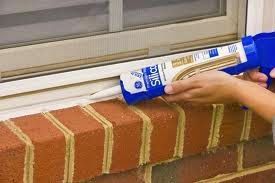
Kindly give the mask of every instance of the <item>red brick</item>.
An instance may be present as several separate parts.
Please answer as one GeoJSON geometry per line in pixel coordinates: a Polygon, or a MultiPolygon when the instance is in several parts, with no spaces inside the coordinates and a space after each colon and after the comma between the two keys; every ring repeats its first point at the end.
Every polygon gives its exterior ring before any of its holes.
{"type": "Polygon", "coordinates": [[[124,172],[114,174],[110,174],[101,176],[94,179],[90,182],[86,182],[89,183],[145,183],[144,174],[145,172],[143,168],[139,168],[141,169],[136,169],[124,172]]]}
{"type": "Polygon", "coordinates": [[[23,182],[24,172],[25,147],[25,144],[21,141],[19,140],[17,136],[12,133],[6,126],[0,123],[0,176],[0,182],[3,183],[19,182],[23,182]]]}
{"type": "Polygon", "coordinates": [[[112,159],[111,168],[110,172],[117,172],[135,168],[139,166],[139,162],[140,152],[142,140],[142,131],[143,121],[139,116],[129,109],[127,105],[122,102],[118,100],[112,100],[108,101],[102,102],[91,104],[91,105],[97,112],[104,116],[107,120],[111,122],[113,126],[113,135],[114,133],[112,159]]]}
{"type": "Polygon", "coordinates": [[[274,183],[275,181],[275,169],[270,169],[272,170],[268,170],[252,174],[241,177],[236,178],[228,181],[224,181],[223,183],[274,183]]]}
{"type": "Polygon", "coordinates": [[[168,182],[185,183],[192,183],[196,181],[202,180],[217,176],[217,175],[235,172],[237,168],[237,151],[235,145],[230,147],[217,149],[216,152],[211,152],[197,155],[184,158],[171,163],[160,165],[153,167],[152,174],[152,183],[159,183],[163,182],[164,183],[168,182]]]}
{"type": "Polygon", "coordinates": [[[275,161],[275,146],[273,145],[273,141],[271,137],[267,137],[260,140],[249,142],[245,144],[244,145],[243,165],[245,168],[255,166],[261,165],[272,161],[275,161]]]}
{"type": "Polygon", "coordinates": [[[240,140],[243,128],[244,123],[244,119],[245,111],[241,109],[241,106],[237,105],[225,105],[224,114],[223,120],[220,129],[220,136],[219,145],[223,146],[226,145],[230,145],[235,144],[240,142],[240,140]]]}
{"type": "Polygon", "coordinates": [[[153,129],[151,136],[150,147],[150,163],[154,163],[166,160],[173,158],[176,144],[178,120],[179,116],[178,112],[173,109],[166,104],[162,99],[156,99],[149,102],[144,102],[137,105],[137,107],[143,111],[151,120],[152,125],[153,129]]]}
{"type": "Polygon", "coordinates": [[[39,114],[35,115],[28,116],[12,119],[15,123],[31,140],[34,146],[34,182],[46,183],[51,182],[62,182],[64,178],[65,153],[65,139],[63,134],[43,116],[39,114]]]}
{"type": "Polygon", "coordinates": [[[185,112],[186,119],[185,124],[185,132],[184,143],[183,154],[186,155],[190,155],[202,152],[206,150],[209,142],[208,141],[210,133],[212,117],[213,109],[212,105],[200,105],[184,104],[180,104],[183,108],[185,112]]]}
{"type": "Polygon", "coordinates": [[[77,182],[90,179],[91,178],[100,175],[102,172],[103,161],[104,151],[104,129],[102,125],[97,121],[86,113],[79,107],[74,107],[65,109],[61,110],[53,111],[50,113],[61,122],[65,126],[74,133],[75,142],[74,173],[74,181],[78,181],[77,182]]]}
{"type": "Polygon", "coordinates": [[[272,134],[272,127],[271,123],[268,122],[256,114],[254,113],[253,112],[251,124],[250,131],[249,139],[257,139],[272,134]]]}

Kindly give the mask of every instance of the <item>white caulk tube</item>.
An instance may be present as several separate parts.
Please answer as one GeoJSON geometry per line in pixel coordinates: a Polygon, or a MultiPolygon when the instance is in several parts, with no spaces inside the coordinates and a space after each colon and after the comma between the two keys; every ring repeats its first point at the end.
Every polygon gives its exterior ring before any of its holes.
{"type": "MultiPolygon", "coordinates": [[[[275,46],[275,32],[273,33],[265,33],[259,34],[253,37],[250,36],[242,38],[241,42],[226,46],[205,50],[201,50],[191,54],[187,55],[180,54],[167,56],[157,58],[163,60],[162,64],[155,65],[138,70],[121,74],[120,79],[120,85],[110,89],[104,90],[91,96],[91,99],[96,99],[113,96],[121,93],[128,104],[134,104],[142,101],[151,99],[165,94],[164,87],[174,81],[190,77],[198,72],[203,72],[209,70],[221,70],[232,75],[236,75],[251,69],[260,67],[261,71],[267,75],[269,75],[270,71],[275,66],[275,62],[273,58],[275,46]]],[[[269,78],[269,85],[271,82],[271,78],[269,78]]]]}
{"type": "Polygon", "coordinates": [[[160,96],[164,94],[164,87],[173,81],[181,79],[187,78],[193,75],[197,72],[202,72],[208,70],[217,70],[236,65],[243,62],[247,61],[245,52],[241,42],[232,45],[215,48],[207,50],[201,50],[196,52],[189,55],[178,54],[174,56],[158,57],[163,60],[162,64],[155,65],[138,70],[121,74],[120,79],[120,86],[116,86],[99,92],[91,96],[90,99],[98,99],[105,98],[120,94],[122,93],[125,100],[128,104],[133,104],[137,103],[141,101],[148,100],[160,96]]]}

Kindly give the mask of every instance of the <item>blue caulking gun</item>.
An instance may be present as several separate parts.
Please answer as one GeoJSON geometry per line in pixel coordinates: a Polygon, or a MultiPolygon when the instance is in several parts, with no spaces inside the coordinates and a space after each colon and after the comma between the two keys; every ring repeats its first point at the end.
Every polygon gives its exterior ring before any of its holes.
{"type": "Polygon", "coordinates": [[[90,99],[97,99],[114,96],[118,94],[122,94],[127,104],[134,104],[146,100],[152,99],[165,94],[164,89],[165,86],[173,81],[187,78],[199,72],[203,72],[209,70],[220,70],[232,75],[237,75],[252,69],[259,68],[261,72],[268,76],[267,83],[269,87],[273,79],[270,76],[271,69],[275,68],[275,32],[270,33],[262,33],[255,36],[249,36],[242,38],[241,42],[240,42],[226,46],[197,51],[188,55],[184,54],[178,54],[158,58],[164,61],[162,64],[155,65],[138,70],[121,74],[120,79],[120,85],[101,91],[90,96],[90,99]]]}

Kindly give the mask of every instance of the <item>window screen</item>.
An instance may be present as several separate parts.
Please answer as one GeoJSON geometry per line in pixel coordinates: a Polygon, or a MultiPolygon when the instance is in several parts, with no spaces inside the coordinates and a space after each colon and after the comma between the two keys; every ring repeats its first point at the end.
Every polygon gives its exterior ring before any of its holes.
{"type": "Polygon", "coordinates": [[[85,35],[86,34],[93,34],[107,31],[108,27],[108,0],[22,0],[0,0],[0,45],[7,45],[28,42],[47,40],[59,39],[64,37],[85,35]]]}
{"type": "Polygon", "coordinates": [[[193,20],[212,17],[225,15],[226,11],[226,0],[137,0],[124,0],[123,8],[124,12],[124,28],[133,27],[137,26],[146,27],[166,24],[193,20]]]}

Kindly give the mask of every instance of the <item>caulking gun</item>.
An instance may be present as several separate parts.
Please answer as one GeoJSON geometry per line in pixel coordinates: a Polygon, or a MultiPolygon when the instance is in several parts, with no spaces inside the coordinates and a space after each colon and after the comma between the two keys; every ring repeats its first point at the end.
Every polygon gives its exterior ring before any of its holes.
{"type": "MultiPolygon", "coordinates": [[[[270,85],[272,81],[270,74],[271,70],[275,67],[275,32],[270,33],[262,33],[252,37],[252,36],[243,37],[240,42],[226,46],[197,51],[191,54],[174,58],[170,60],[166,60],[161,64],[155,65],[138,70],[121,74],[120,79],[120,85],[101,91],[90,96],[90,99],[98,99],[123,93],[122,94],[127,104],[134,104],[146,100],[152,99],[165,94],[164,87],[168,84],[176,80],[184,79],[190,77],[196,73],[211,70],[220,70],[232,75],[237,75],[239,74],[255,68],[259,68],[261,72],[268,76],[267,84],[270,85]]],[[[158,58],[162,59],[165,57],[160,57],[158,58]]]]}

